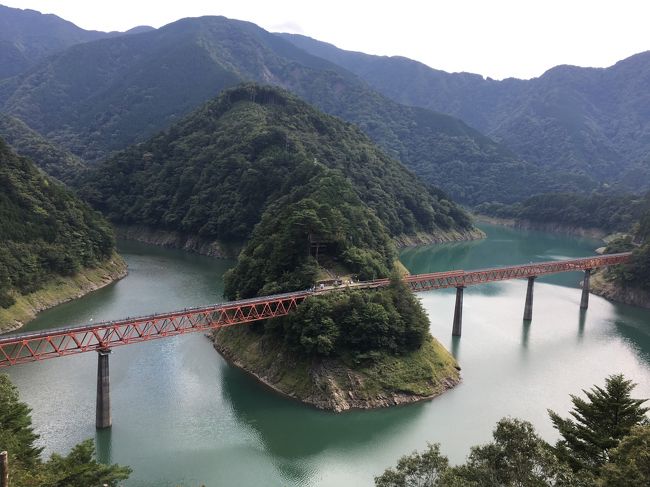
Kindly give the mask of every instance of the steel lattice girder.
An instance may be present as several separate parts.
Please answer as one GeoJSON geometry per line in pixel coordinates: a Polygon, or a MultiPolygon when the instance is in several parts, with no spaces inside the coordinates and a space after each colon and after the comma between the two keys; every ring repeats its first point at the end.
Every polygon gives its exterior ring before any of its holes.
{"type": "Polygon", "coordinates": [[[555,261],[516,266],[468,271],[463,270],[437,273],[406,276],[406,282],[414,292],[453,287],[463,287],[491,282],[532,277],[557,273],[588,270],[628,262],[631,253],[622,253],[561,261],[555,261]]]}
{"type": "MultiPolygon", "coordinates": [[[[292,293],[270,296],[142,317],[109,322],[86,326],[44,330],[39,332],[9,336],[0,339],[0,368],[29,362],[109,348],[187,333],[252,322],[287,315],[309,296],[320,291],[300,291],[292,293]]],[[[413,292],[452,287],[462,287],[484,283],[564,272],[585,270],[624,263],[630,259],[630,252],[562,261],[556,261],[517,266],[469,271],[460,270],[408,276],[404,279],[413,292]]],[[[375,288],[387,286],[390,282],[387,278],[355,284],[354,288],[375,288]]]]}
{"type": "Polygon", "coordinates": [[[302,292],[228,303],[202,308],[198,308],[140,318],[129,319],[83,327],[45,330],[37,333],[11,336],[0,339],[0,367],[114,347],[187,333],[201,331],[287,315],[296,308],[310,293],[302,292]]]}

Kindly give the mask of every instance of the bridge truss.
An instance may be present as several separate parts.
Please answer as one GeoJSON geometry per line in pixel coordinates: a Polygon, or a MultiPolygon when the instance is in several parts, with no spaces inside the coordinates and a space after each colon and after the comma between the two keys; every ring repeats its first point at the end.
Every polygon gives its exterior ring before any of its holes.
{"type": "MultiPolygon", "coordinates": [[[[193,332],[197,332],[288,315],[311,295],[335,290],[302,291],[238,301],[147,316],[100,323],[94,325],[43,330],[38,332],[11,335],[0,338],[0,368],[30,362],[91,351],[107,350],[114,347],[193,332]]],[[[406,276],[405,281],[413,292],[418,292],[453,287],[459,288],[491,282],[532,277],[572,271],[588,270],[628,262],[631,253],[623,253],[560,261],[556,261],[469,271],[452,271],[406,276]]],[[[388,278],[355,284],[355,288],[375,288],[389,285],[388,278]]]]}

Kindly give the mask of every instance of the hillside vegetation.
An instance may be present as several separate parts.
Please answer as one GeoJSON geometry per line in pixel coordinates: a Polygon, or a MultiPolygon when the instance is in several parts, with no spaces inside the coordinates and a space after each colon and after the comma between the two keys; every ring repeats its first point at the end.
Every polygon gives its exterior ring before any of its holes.
{"type": "Polygon", "coordinates": [[[114,250],[114,241],[111,228],[102,217],[76,198],[71,192],[46,177],[27,159],[16,156],[0,138],[0,220],[3,224],[0,228],[0,307],[6,308],[13,304],[15,294],[26,294],[37,290],[55,276],[69,276],[86,267],[91,267],[111,257],[114,250]]]}
{"type": "Polygon", "coordinates": [[[433,398],[460,382],[457,362],[429,333],[428,319],[418,300],[396,276],[389,288],[369,291],[346,290],[309,298],[291,315],[246,327],[221,328],[213,333],[216,348],[225,356],[277,391],[323,409],[342,411],[355,408],[364,409],[392,406],[433,398]]]}
{"type": "Polygon", "coordinates": [[[46,60],[25,74],[0,83],[0,109],[20,119],[30,127],[87,161],[98,161],[133,143],[141,142],[160,130],[166,128],[222,90],[246,81],[277,85],[287,89],[324,111],[356,124],[390,155],[411,168],[428,182],[440,186],[452,196],[471,204],[487,201],[513,202],[530,195],[530,186],[537,189],[572,190],[580,187],[581,180],[547,177],[533,165],[525,162],[456,118],[424,109],[401,105],[371,89],[367,83],[349,71],[321,58],[311,55],[287,41],[250,23],[218,17],[182,19],[154,31],[78,44],[46,60]],[[531,181],[529,187],[521,186],[521,180],[531,181]]]}
{"type": "Polygon", "coordinates": [[[621,232],[628,232],[650,208],[650,193],[643,196],[628,194],[595,193],[588,195],[572,193],[551,193],[532,197],[522,202],[511,205],[506,205],[495,203],[486,203],[478,205],[475,209],[478,213],[501,218],[511,218],[537,224],[551,224],[577,228],[598,229],[606,233],[621,232]]]}
{"type": "Polygon", "coordinates": [[[588,192],[604,183],[615,184],[629,191],[647,190],[650,186],[649,152],[650,102],[647,96],[647,87],[650,83],[650,52],[641,53],[623,60],[608,68],[584,68],[573,66],[555,66],[539,77],[529,80],[507,79],[499,81],[469,73],[450,73],[433,69],[409,58],[376,56],[342,50],[332,45],[299,35],[281,34],[284,38],[304,50],[353,72],[382,94],[400,103],[445,113],[459,118],[506,146],[519,156],[552,173],[556,182],[570,174],[577,179],[575,189],[588,192]]]}
{"type": "MultiPolygon", "coordinates": [[[[53,14],[42,14],[34,10],[13,8],[0,5],[0,79],[19,75],[47,57],[76,44],[108,37],[113,37],[124,34],[119,32],[105,32],[85,30],[53,14]]],[[[139,27],[127,32],[132,33],[139,32],[151,28],[139,27]]]]}
{"type": "Polygon", "coordinates": [[[85,169],[84,163],[76,156],[45,138],[30,128],[19,119],[0,113],[0,137],[19,155],[28,158],[49,175],[59,180],[63,181],[72,179],[85,169]]]}
{"type": "Polygon", "coordinates": [[[321,167],[339,171],[354,188],[357,196],[376,213],[393,236],[421,231],[430,232],[455,228],[471,229],[467,215],[438,191],[423,185],[397,162],[378,150],[366,136],[353,126],[323,114],[286,92],[275,88],[246,85],[226,92],[165,132],[130,148],[100,165],[86,177],[81,191],[95,206],[117,222],[145,224],[228,240],[242,240],[248,237],[253,227],[260,219],[262,209],[280,197],[309,182],[315,168],[321,167]]]}

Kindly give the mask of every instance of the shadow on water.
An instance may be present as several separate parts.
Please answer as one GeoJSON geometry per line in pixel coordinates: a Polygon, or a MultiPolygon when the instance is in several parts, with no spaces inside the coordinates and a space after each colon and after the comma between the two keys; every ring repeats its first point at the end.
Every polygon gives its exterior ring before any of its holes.
{"type": "Polygon", "coordinates": [[[584,339],[585,326],[587,315],[587,311],[589,310],[583,309],[579,309],[578,330],[578,341],[582,341],[583,337],[584,339]]]}
{"type": "Polygon", "coordinates": [[[613,323],[618,334],[624,338],[632,347],[641,360],[645,362],[650,362],[650,323],[647,318],[648,310],[642,308],[617,304],[619,311],[618,315],[613,323]]]}
{"type": "Polygon", "coordinates": [[[96,430],[95,438],[96,452],[97,460],[101,463],[109,465],[114,463],[112,459],[112,442],[111,427],[106,429],[96,430]]]}
{"type": "Polygon", "coordinates": [[[231,404],[234,415],[242,423],[254,430],[280,471],[298,484],[311,475],[309,471],[309,460],[327,451],[345,451],[351,454],[362,451],[370,445],[390,441],[392,434],[403,429],[421,415],[425,403],[367,411],[353,411],[341,413],[322,411],[266,390],[250,375],[233,367],[223,369],[223,389],[224,399],[231,404]]]}
{"type": "Polygon", "coordinates": [[[531,331],[532,320],[522,320],[522,332],[521,345],[522,351],[527,351],[529,345],[530,329],[531,331]]]}
{"type": "Polygon", "coordinates": [[[449,348],[452,355],[456,360],[456,361],[460,363],[460,353],[461,337],[457,336],[452,336],[451,339],[451,344],[449,348]]]}

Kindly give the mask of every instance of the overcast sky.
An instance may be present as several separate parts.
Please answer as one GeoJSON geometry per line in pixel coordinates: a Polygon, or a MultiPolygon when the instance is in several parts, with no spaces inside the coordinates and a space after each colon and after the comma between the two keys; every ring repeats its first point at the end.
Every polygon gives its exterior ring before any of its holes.
{"type": "Polygon", "coordinates": [[[161,26],[180,18],[207,15],[219,15],[253,22],[268,30],[299,33],[334,44],[341,48],[382,55],[402,55],[449,72],[468,71],[499,79],[507,77],[532,78],[558,64],[603,67],[636,53],[650,49],[650,1],[646,0],[406,0],[384,1],[329,0],[318,2],[306,0],[182,0],[178,1],[96,0],[0,0],[0,4],[55,14],[85,29],[122,31],[138,25],[161,26]]]}

